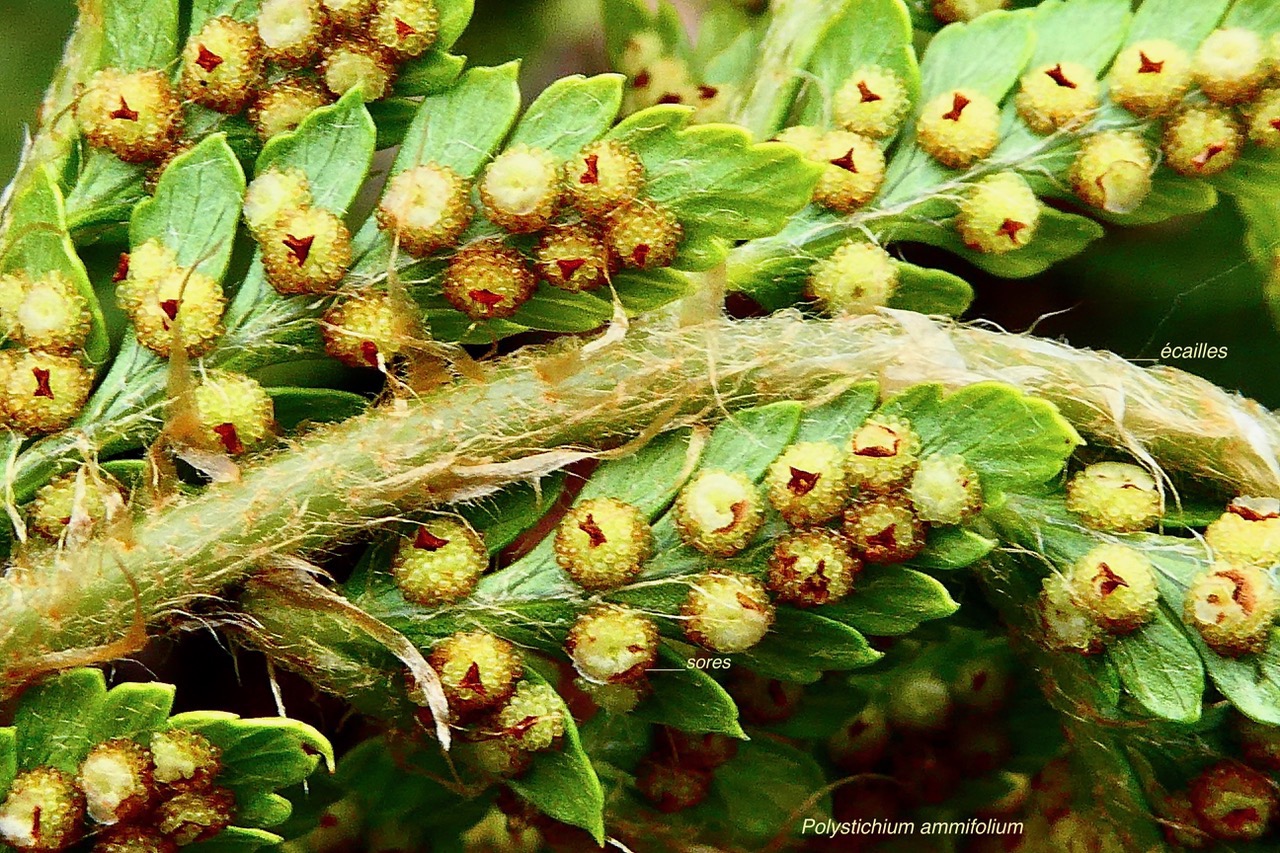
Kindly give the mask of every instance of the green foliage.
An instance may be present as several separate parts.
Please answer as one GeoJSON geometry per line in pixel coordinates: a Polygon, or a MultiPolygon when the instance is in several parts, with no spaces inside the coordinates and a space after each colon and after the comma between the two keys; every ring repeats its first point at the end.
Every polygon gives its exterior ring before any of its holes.
{"type": "Polygon", "coordinates": [[[0,795],[7,792],[15,773],[46,765],[74,775],[93,746],[118,738],[132,740],[146,747],[154,733],[177,729],[199,733],[221,750],[221,767],[216,782],[232,791],[237,801],[232,827],[203,849],[254,850],[279,842],[282,837],[266,830],[288,819],[293,807],[276,793],[307,780],[323,760],[332,773],[335,761],[333,749],[325,737],[308,725],[284,718],[244,719],[222,712],[194,712],[170,716],[175,691],[171,685],[124,683],[109,689],[100,670],[75,668],[26,691],[14,711],[12,727],[0,729],[0,795]]]}

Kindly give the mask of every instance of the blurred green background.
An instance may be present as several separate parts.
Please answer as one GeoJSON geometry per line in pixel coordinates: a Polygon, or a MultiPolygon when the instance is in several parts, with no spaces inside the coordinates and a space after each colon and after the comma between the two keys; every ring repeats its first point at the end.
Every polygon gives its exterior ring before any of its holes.
{"type": "MultiPolygon", "coordinates": [[[[1208,215],[1182,218],[1150,229],[1116,229],[1084,255],[1036,279],[1021,281],[994,280],[944,254],[908,248],[906,254],[932,265],[950,268],[974,282],[980,297],[968,317],[989,320],[1010,331],[1034,329],[1038,335],[1062,338],[1077,346],[1113,350],[1129,358],[1156,360],[1166,344],[1186,347],[1200,342],[1230,350],[1227,359],[1167,362],[1254,397],[1272,407],[1280,406],[1280,351],[1273,322],[1263,303],[1264,274],[1248,262],[1241,247],[1243,224],[1228,203],[1208,215]]],[[[456,49],[476,64],[492,64],[523,56],[524,91],[535,92],[558,75],[605,70],[596,0],[478,0],[474,23],[456,49]]],[[[0,19],[8,23],[0,34],[0,76],[6,96],[0,103],[0,171],[7,181],[18,159],[25,128],[32,118],[75,13],[71,0],[0,0],[0,19]]]]}

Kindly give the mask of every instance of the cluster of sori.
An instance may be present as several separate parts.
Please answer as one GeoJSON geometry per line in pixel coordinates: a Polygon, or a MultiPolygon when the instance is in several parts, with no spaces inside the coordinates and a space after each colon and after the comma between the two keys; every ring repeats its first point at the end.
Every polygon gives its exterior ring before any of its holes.
{"type": "Polygon", "coordinates": [[[88,397],[94,375],[83,350],[90,333],[91,317],[89,302],[74,281],[60,272],[51,271],[35,277],[21,270],[0,276],[0,322],[4,327],[4,340],[9,346],[0,351],[0,412],[5,426],[26,434],[38,434],[64,428],[76,418],[88,397]]]}
{"type": "MultiPolygon", "coordinates": [[[[1092,208],[1115,214],[1131,213],[1149,197],[1159,162],[1183,176],[1208,179],[1235,164],[1248,142],[1267,148],[1280,147],[1280,45],[1268,44],[1259,34],[1239,27],[1215,30],[1193,54],[1165,40],[1141,41],[1122,50],[1101,82],[1091,69],[1069,61],[1042,64],[1023,75],[1014,102],[1018,115],[1033,133],[1052,138],[1045,145],[1075,145],[1078,149],[1065,176],[1078,199],[1092,208]],[[1103,109],[1104,97],[1119,108],[1116,120],[1121,129],[1093,130],[1090,122],[1103,109]],[[1150,137],[1158,129],[1160,158],[1150,137]]],[[[987,162],[1001,144],[1002,107],[986,94],[961,86],[933,97],[919,109],[914,142],[942,167],[964,171],[953,224],[964,245],[977,253],[1002,254],[1022,249],[1035,238],[1043,209],[1035,189],[1019,171],[987,162]]],[[[831,97],[832,128],[799,126],[786,129],[777,137],[826,167],[814,193],[814,202],[839,214],[854,214],[875,200],[886,179],[886,153],[911,109],[910,93],[902,77],[888,68],[872,65],[857,69],[831,97]]],[[[807,294],[826,313],[860,313],[886,304],[898,286],[897,268],[888,253],[874,243],[856,237],[813,266],[807,294]]],[[[970,15],[947,12],[945,20],[967,19],[970,15]]]]}
{"type": "MultiPolygon", "coordinates": [[[[401,251],[419,259],[438,254],[446,261],[442,285],[443,295],[454,308],[477,321],[512,317],[532,296],[540,281],[571,294],[599,290],[621,269],[645,270],[665,267],[674,262],[684,230],[674,213],[645,195],[646,170],[639,156],[627,145],[614,139],[591,142],[564,163],[544,149],[516,143],[489,162],[476,186],[447,166],[432,161],[405,170],[391,177],[375,215],[380,226],[401,251]],[[498,233],[476,224],[477,206],[498,233]],[[474,239],[465,238],[468,231],[480,231],[474,239]]],[[[355,367],[382,367],[412,341],[412,321],[393,294],[362,288],[342,297],[323,319],[329,353],[355,367]]]]}
{"type": "MultiPolygon", "coordinates": [[[[1183,607],[1183,618],[1217,654],[1232,657],[1263,651],[1268,642],[1272,626],[1280,612],[1280,590],[1270,569],[1280,563],[1280,501],[1269,498],[1240,497],[1232,501],[1224,514],[1210,524],[1203,535],[1213,560],[1191,581],[1183,607]]],[[[1159,599],[1155,567],[1141,548],[1115,541],[1098,544],[1064,571],[1052,573],[1045,581],[1041,599],[1041,615],[1047,643],[1052,648],[1090,654],[1101,652],[1107,638],[1132,632],[1154,618],[1159,599]]],[[[1131,533],[1148,530],[1163,518],[1163,500],[1155,478],[1143,468],[1124,462],[1098,462],[1075,474],[1067,484],[1067,506],[1087,528],[1107,533],[1131,533]]]]}
{"type": "Polygon", "coordinates": [[[1273,774],[1280,770],[1280,739],[1276,727],[1259,724],[1240,715],[1233,717],[1232,740],[1240,758],[1212,759],[1189,781],[1185,789],[1168,793],[1157,806],[1169,842],[1184,849],[1216,849],[1221,842],[1257,841],[1270,833],[1280,805],[1273,774]]]}
{"type": "MultiPolygon", "coordinates": [[[[787,530],[766,543],[768,568],[763,579],[725,565],[688,578],[689,590],[678,619],[686,638],[713,653],[730,654],[748,650],[764,637],[775,619],[775,601],[802,608],[838,602],[852,591],[864,563],[900,563],[922,552],[929,524],[956,525],[981,511],[982,491],[978,475],[958,456],[921,454],[921,442],[907,421],[875,414],[842,447],[832,442],[803,442],[788,447],[772,464],[761,487],[743,473],[714,468],[701,470],[681,489],[670,512],[682,543],[716,560],[731,558],[754,544],[766,522],[766,502],[787,522],[787,530]]],[[[635,507],[610,497],[582,500],[561,520],[554,539],[557,562],[580,587],[594,593],[611,593],[639,576],[654,547],[649,519],[635,507]]],[[[580,616],[565,645],[585,688],[615,710],[623,710],[647,694],[646,672],[655,660],[658,629],[651,617],[617,604],[600,604],[580,616]]]]}
{"type": "MultiPolygon", "coordinates": [[[[909,652],[913,660],[879,682],[859,681],[872,691],[864,708],[843,722],[828,736],[821,750],[835,777],[848,780],[832,792],[833,819],[839,822],[881,822],[882,827],[932,814],[960,822],[977,819],[995,827],[1022,823],[1035,795],[1034,778],[1025,768],[1034,761],[1017,755],[1006,717],[1015,698],[1007,648],[995,644],[973,646],[971,632],[954,629],[936,641],[900,640],[896,652],[909,652]]],[[[884,833],[868,832],[860,836],[839,836],[815,847],[820,850],[869,850],[892,837],[884,833]]],[[[997,850],[1013,849],[1022,836],[993,832],[975,834],[964,849],[978,853],[989,840],[997,850]]]]}
{"type": "Polygon", "coordinates": [[[629,113],[660,104],[674,104],[694,107],[694,120],[703,122],[725,120],[728,103],[735,94],[734,87],[727,84],[708,82],[694,69],[689,60],[668,49],[658,32],[647,31],[629,40],[619,61],[619,68],[628,78],[624,111],[629,113]]]}
{"type": "Polygon", "coordinates": [[[183,138],[183,100],[230,116],[246,111],[264,140],[296,126],[309,112],[359,86],[368,101],[388,95],[399,64],[424,53],[436,43],[440,16],[433,0],[264,0],[255,20],[248,22],[228,16],[212,17],[190,36],[183,51],[176,85],[163,70],[126,71],[107,67],[94,76],[77,102],[76,114],[87,141],[131,163],[163,162],[186,147],[183,138]]]}
{"type": "Polygon", "coordinates": [[[230,825],[236,806],[232,792],[216,784],[222,770],[221,751],[200,734],[177,728],[154,733],[147,746],[130,739],[113,739],[94,746],[75,773],[44,765],[18,774],[0,806],[0,840],[16,850],[56,853],[74,848],[99,853],[167,853],[216,836],[230,825]]]}

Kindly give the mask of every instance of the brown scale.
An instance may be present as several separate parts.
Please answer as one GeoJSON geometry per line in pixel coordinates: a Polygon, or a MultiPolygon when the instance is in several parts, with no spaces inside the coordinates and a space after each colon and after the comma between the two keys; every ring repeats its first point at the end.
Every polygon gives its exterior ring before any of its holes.
{"type": "Polygon", "coordinates": [[[1067,77],[1060,63],[1053,68],[1045,72],[1055,83],[1061,87],[1073,89],[1077,89],[1078,85],[1067,77]]]}
{"type": "Polygon", "coordinates": [[[223,58],[210,51],[203,45],[199,45],[198,51],[198,55],[195,61],[205,72],[211,73],[224,62],[223,58]]]}
{"type": "Polygon", "coordinates": [[[817,472],[807,472],[792,466],[790,470],[790,478],[787,489],[797,496],[803,496],[812,491],[820,480],[821,474],[817,472]]]}
{"type": "Polygon", "coordinates": [[[131,109],[123,96],[120,99],[120,107],[110,113],[110,118],[131,121],[137,121],[139,117],[139,113],[131,109]]]}
{"type": "Polygon", "coordinates": [[[855,163],[853,155],[853,149],[851,149],[840,157],[830,161],[831,164],[851,173],[857,174],[858,170],[855,163]]]}
{"type": "Polygon", "coordinates": [[[1139,51],[1140,63],[1139,73],[1143,74],[1162,73],[1165,63],[1164,61],[1154,61],[1147,56],[1145,52],[1139,51]]]}
{"type": "Polygon", "coordinates": [[[288,233],[282,242],[290,252],[297,265],[301,267],[307,260],[315,239],[315,235],[299,238],[288,233]]]}
{"type": "Polygon", "coordinates": [[[958,122],[961,118],[965,109],[971,102],[969,98],[958,92],[954,94],[952,110],[942,116],[943,119],[958,122]]]}
{"type": "Polygon", "coordinates": [[[579,522],[578,526],[589,538],[590,546],[594,548],[606,544],[607,539],[604,533],[595,520],[592,514],[589,513],[583,521],[579,522]]]}
{"type": "Polygon", "coordinates": [[[227,422],[213,427],[213,432],[217,435],[229,455],[236,455],[242,453],[245,448],[239,438],[234,424],[227,422]]]}
{"type": "Polygon", "coordinates": [[[43,398],[54,399],[55,396],[51,388],[50,381],[50,372],[48,369],[36,367],[31,370],[36,381],[36,389],[33,396],[39,398],[43,398]]]}
{"type": "Polygon", "coordinates": [[[111,283],[119,283],[125,280],[128,276],[130,265],[130,257],[129,253],[121,253],[118,260],[117,266],[112,276],[111,283]]]}
{"type": "Polygon", "coordinates": [[[432,552],[436,551],[448,545],[451,541],[445,538],[436,536],[427,527],[421,527],[418,532],[414,540],[414,548],[425,550],[432,552]]]}
{"type": "Polygon", "coordinates": [[[1099,593],[1104,598],[1109,596],[1122,587],[1126,588],[1130,586],[1124,579],[1119,576],[1104,562],[1099,564],[1097,574],[1094,580],[1098,587],[1099,593]]]}

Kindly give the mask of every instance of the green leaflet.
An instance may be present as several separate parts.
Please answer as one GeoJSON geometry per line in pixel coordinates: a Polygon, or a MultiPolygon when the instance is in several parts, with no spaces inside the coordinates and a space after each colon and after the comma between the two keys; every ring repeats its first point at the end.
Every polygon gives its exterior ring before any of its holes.
{"type": "Polygon", "coordinates": [[[434,50],[443,51],[450,49],[457,41],[466,29],[471,20],[474,10],[474,0],[436,0],[436,6],[440,16],[440,22],[438,38],[434,50]]]}
{"type": "Polygon", "coordinates": [[[557,80],[541,93],[528,108],[512,132],[506,147],[522,144],[547,150],[558,159],[565,159],[575,154],[585,145],[601,136],[613,125],[621,105],[623,77],[615,74],[604,74],[589,78],[578,75],[557,80]]]}
{"type": "Polygon", "coordinates": [[[731,657],[738,663],[765,677],[789,681],[814,682],[826,671],[854,669],[869,665],[882,657],[882,653],[870,647],[862,633],[842,622],[824,615],[826,607],[810,611],[783,606],[778,608],[776,622],[764,639],[750,650],[731,657]]]}
{"type": "MultiPolygon", "coordinates": [[[[736,413],[714,430],[698,465],[701,470],[721,469],[741,473],[757,482],[762,479],[769,465],[795,437],[803,408],[799,403],[776,403],[736,413]]],[[[683,544],[676,529],[673,515],[669,511],[654,523],[654,555],[640,576],[646,580],[680,574],[704,571],[722,562],[683,544]]]]}
{"type": "Polygon", "coordinates": [[[946,526],[929,529],[926,549],[909,563],[915,567],[933,570],[952,570],[969,566],[986,556],[998,545],[997,541],[960,527],[946,526]]]}
{"type": "MultiPolygon", "coordinates": [[[[259,827],[277,824],[288,817],[292,806],[273,792],[303,781],[323,759],[332,771],[334,756],[327,739],[308,725],[282,718],[246,720],[218,712],[198,712],[169,717],[174,697],[173,686],[162,684],[122,684],[108,691],[101,671],[95,669],[70,670],[26,690],[16,707],[13,728],[0,729],[0,792],[6,790],[16,771],[49,765],[73,774],[93,746],[114,738],[130,738],[146,745],[154,732],[176,727],[200,732],[223,750],[223,769],[217,783],[233,790],[237,801],[236,821],[259,827]]],[[[221,835],[208,849],[247,850],[280,841],[275,834],[237,827],[221,835]]]]}
{"type": "MultiPolygon", "coordinates": [[[[974,298],[973,288],[966,281],[949,272],[900,262],[898,268],[900,278],[898,288],[889,301],[890,308],[934,315],[960,316],[968,309],[974,298]]],[[[1037,244],[1032,243],[1027,249],[1037,244]]]]}
{"type": "Polygon", "coordinates": [[[1224,27],[1241,27],[1251,29],[1265,36],[1280,31],[1280,7],[1270,0],[1237,0],[1222,22],[1224,27]]]}
{"type": "Polygon", "coordinates": [[[198,33],[209,19],[221,16],[230,16],[242,21],[253,21],[259,12],[261,4],[260,0],[193,0],[190,22],[188,28],[189,33],[198,33]]]}
{"type": "Polygon", "coordinates": [[[690,48],[683,24],[675,7],[667,0],[659,0],[656,12],[651,11],[648,4],[642,0],[601,0],[601,16],[604,28],[606,54],[611,67],[620,69],[628,42],[637,35],[652,32],[658,36],[666,50],[681,56],[688,56],[690,48]]]}
{"type": "Polygon", "coordinates": [[[886,402],[880,411],[908,418],[923,440],[924,454],[960,454],[981,476],[985,490],[1032,492],[1060,473],[1069,455],[1083,441],[1052,404],[1027,396],[1009,386],[993,383],[977,383],[946,396],[939,385],[920,385],[886,402]]]}
{"type": "Polygon", "coordinates": [[[1204,0],[1191,4],[1176,0],[1144,0],[1135,13],[1126,44],[1153,39],[1167,39],[1190,51],[1194,50],[1218,25],[1227,9],[1231,4],[1231,0],[1204,0]]]}
{"type": "Polygon", "coordinates": [[[359,93],[352,91],[334,104],[314,111],[293,131],[279,134],[265,145],[255,164],[255,175],[274,167],[299,169],[306,174],[314,203],[339,214],[344,213],[357,195],[368,173],[374,147],[374,128],[359,93]]]}
{"type": "Polygon", "coordinates": [[[1109,65],[1120,48],[1128,29],[1132,15],[1129,0],[1051,0],[1036,7],[1033,14],[1033,24],[1036,34],[1036,49],[1028,66],[1034,67],[1062,61],[1079,63],[1099,74],[1109,65]]]}
{"type": "Polygon", "coordinates": [[[24,270],[35,279],[46,273],[60,273],[73,283],[89,305],[92,326],[85,348],[89,361],[97,366],[103,364],[109,355],[110,343],[100,303],[68,233],[63,196],[49,167],[35,170],[32,180],[11,203],[4,253],[0,260],[0,272],[24,270]]]}
{"type": "MultiPolygon", "coordinates": [[[[1032,56],[1035,45],[1035,32],[1029,12],[993,12],[967,24],[957,24],[946,27],[932,40],[921,62],[921,105],[953,88],[962,79],[965,86],[1000,102],[1015,85],[1032,56]]],[[[880,207],[911,206],[935,194],[942,185],[955,178],[955,172],[940,165],[916,146],[913,119],[910,131],[905,134],[899,153],[890,161],[884,185],[877,203],[880,207]]]]}
{"type": "Polygon", "coordinates": [[[1002,254],[983,253],[968,248],[954,229],[930,223],[904,224],[893,228],[888,232],[895,239],[924,243],[946,249],[986,271],[1005,278],[1025,278],[1040,274],[1051,266],[1067,258],[1080,254],[1094,241],[1101,238],[1105,232],[1103,227],[1089,218],[1060,211],[1050,207],[1042,207],[1041,220],[1035,236],[1029,244],[1017,250],[1002,254]]]}
{"type": "MultiPolygon", "coordinates": [[[[509,784],[520,795],[551,817],[586,830],[602,845],[604,838],[604,794],[591,762],[582,746],[577,727],[567,707],[561,702],[560,707],[565,723],[565,734],[560,748],[538,754],[530,770],[520,778],[511,780],[509,784]]],[[[549,684],[547,678],[531,665],[526,670],[525,677],[536,683],[549,684]]]]}
{"type": "Polygon", "coordinates": [[[909,633],[925,622],[945,618],[956,612],[960,606],[941,583],[927,575],[903,566],[867,565],[856,579],[853,591],[845,600],[819,608],[816,613],[851,626],[865,633],[877,636],[895,636],[909,633]]]}
{"type": "Polygon", "coordinates": [[[726,247],[716,243],[717,239],[740,240],[772,234],[781,228],[789,216],[807,205],[821,168],[805,160],[792,147],[774,143],[753,144],[744,130],[727,125],[688,125],[691,110],[676,106],[658,106],[638,113],[619,124],[609,135],[630,145],[647,166],[647,196],[672,210],[685,226],[686,236],[675,265],[679,268],[705,269],[723,259],[726,247]],[[691,264],[695,251],[703,253],[691,264]]]}
{"type": "MultiPolygon", "coordinates": [[[[255,166],[258,173],[272,167],[298,169],[306,173],[315,203],[339,214],[345,213],[367,176],[374,152],[376,131],[358,92],[353,91],[332,105],[313,111],[294,131],[274,137],[264,149],[255,166]]],[[[228,311],[226,319],[227,333],[212,357],[222,366],[246,370],[269,362],[299,360],[298,343],[319,349],[313,317],[318,313],[314,299],[280,297],[266,281],[261,263],[256,256],[228,311]]]]}
{"type": "Polygon", "coordinates": [[[913,32],[909,14],[902,0],[850,0],[825,29],[809,59],[807,70],[810,75],[796,125],[830,125],[830,103],[833,96],[853,73],[864,66],[875,65],[894,71],[903,79],[914,101],[920,91],[920,74],[913,46],[913,32]]]}
{"type": "Polygon", "coordinates": [[[0,728],[0,794],[7,791],[17,773],[17,750],[16,746],[17,730],[13,727],[0,728]]]}
{"type": "Polygon", "coordinates": [[[1233,198],[1248,226],[1246,245],[1251,257],[1266,269],[1270,269],[1277,247],[1280,243],[1280,154],[1263,149],[1253,148],[1246,151],[1238,162],[1229,170],[1211,179],[1212,185],[1233,198]]]}
{"type": "Polygon", "coordinates": [[[1124,688],[1146,710],[1155,716],[1175,722],[1194,723],[1201,715],[1201,698],[1204,688],[1204,670],[1194,647],[1172,618],[1162,608],[1155,620],[1132,634],[1112,640],[1108,645],[1106,654],[1115,665],[1124,688]]]}
{"type": "Polygon", "coordinates": [[[153,238],[177,253],[177,262],[220,281],[226,273],[234,243],[245,186],[244,175],[224,136],[220,134],[208,138],[172,161],[161,176],[154,195],[136,205],[130,221],[130,244],[134,249],[153,238]]]}
{"type": "Polygon", "coordinates": [[[516,80],[518,63],[509,63],[495,68],[474,68],[464,73],[457,83],[444,92],[425,99],[408,131],[392,170],[393,175],[420,164],[432,162],[447,166],[465,177],[474,176],[507,135],[518,112],[520,96],[516,80]]]}
{"type": "Polygon", "coordinates": [[[107,0],[102,5],[104,40],[100,61],[100,67],[113,67],[126,71],[163,68],[173,60],[178,51],[179,0],[107,0]],[[145,26],[138,25],[145,20],[145,26]]]}
{"type": "Polygon", "coordinates": [[[490,498],[483,499],[478,503],[462,507],[460,512],[482,536],[490,554],[496,554],[512,543],[526,530],[532,527],[555,504],[563,490],[565,477],[559,472],[543,479],[537,485],[519,484],[507,487],[490,498]]]}
{"type": "Polygon", "coordinates": [[[284,431],[294,431],[306,423],[336,422],[355,416],[368,408],[369,401],[360,395],[334,389],[299,387],[276,386],[266,388],[273,401],[275,420],[284,431]]]}
{"type": "Polygon", "coordinates": [[[654,692],[629,715],[637,719],[661,724],[692,733],[714,732],[741,739],[747,738],[738,721],[738,710],[734,701],[721,685],[704,671],[688,667],[686,662],[691,656],[665,639],[661,644],[659,661],[648,678],[654,692]]]}
{"type": "Polygon", "coordinates": [[[829,795],[817,796],[829,785],[823,770],[811,756],[789,744],[768,738],[761,738],[740,744],[736,757],[715,774],[711,794],[707,802],[690,814],[706,818],[763,849],[769,840],[783,833],[790,835],[797,834],[805,818],[825,819],[830,813],[829,795]]]}
{"type": "Polygon", "coordinates": [[[864,382],[855,386],[832,401],[823,404],[803,414],[795,438],[796,442],[830,441],[843,447],[874,409],[878,399],[879,387],[876,382],[864,382]]]}
{"type": "MultiPolygon", "coordinates": [[[[114,67],[126,71],[166,68],[178,53],[179,3],[175,0],[105,0],[101,5],[103,20],[103,40],[98,62],[100,68],[114,67]],[[139,28],[138,22],[146,20],[148,25],[139,28]]],[[[66,206],[69,230],[78,236],[89,228],[123,221],[134,204],[143,197],[143,178],[146,172],[146,166],[124,163],[108,152],[82,145],[83,156],[75,182],[68,193],[66,206]]]]}

